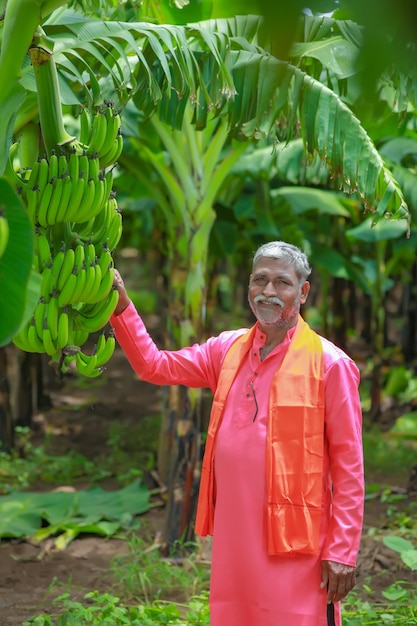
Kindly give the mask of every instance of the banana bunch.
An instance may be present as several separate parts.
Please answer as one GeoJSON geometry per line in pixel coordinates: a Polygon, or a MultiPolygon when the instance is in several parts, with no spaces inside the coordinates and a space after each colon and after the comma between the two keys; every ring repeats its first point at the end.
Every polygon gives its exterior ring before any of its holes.
{"type": "Polygon", "coordinates": [[[98,109],[92,117],[86,109],[82,109],[80,116],[80,141],[82,145],[86,145],[90,154],[98,156],[99,160],[100,168],[104,169],[114,164],[120,156],[123,146],[123,139],[121,129],[121,118],[112,101],[106,101],[103,108],[98,109]]]}
{"type": "Polygon", "coordinates": [[[81,349],[77,349],[73,347],[69,347],[64,353],[62,361],[62,367],[63,371],[67,371],[71,362],[75,361],[77,370],[84,376],[94,378],[100,375],[105,368],[105,364],[110,360],[114,353],[116,343],[114,335],[112,330],[107,334],[102,330],[95,345],[91,354],[84,353],[81,349]]]}
{"type": "Polygon", "coordinates": [[[113,175],[111,170],[107,171],[100,169],[98,157],[86,153],[78,154],[74,149],[69,155],[52,153],[49,158],[45,156],[38,158],[32,168],[28,179],[23,189],[23,194],[26,199],[28,213],[32,222],[43,227],[53,226],[57,224],[70,222],[81,223],[98,215],[105,205],[112,191],[113,175]]]}
{"type": "Polygon", "coordinates": [[[40,297],[30,320],[12,340],[18,347],[29,352],[47,353],[53,362],[58,362],[62,373],[68,371],[71,361],[82,376],[99,376],[114,350],[114,337],[101,333],[93,354],[87,355],[81,350],[91,334],[104,329],[117,303],[119,293],[113,288],[114,272],[113,254],[122,236],[122,217],[113,188],[113,167],[122,150],[121,120],[112,102],[108,102],[92,115],[85,109],[80,114],[80,139],[46,156],[40,156],[32,166],[19,174],[22,195],[35,230],[35,252],[33,264],[41,279],[40,297]]]}
{"type": "Polygon", "coordinates": [[[7,247],[9,239],[9,224],[5,214],[5,211],[0,209],[0,259],[1,259],[7,247]]]}

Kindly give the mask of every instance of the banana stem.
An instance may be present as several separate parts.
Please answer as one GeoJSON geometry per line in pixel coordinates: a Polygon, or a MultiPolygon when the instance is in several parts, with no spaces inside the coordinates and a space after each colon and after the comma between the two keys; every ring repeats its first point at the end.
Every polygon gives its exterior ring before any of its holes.
{"type": "Polygon", "coordinates": [[[1,93],[8,92],[11,84],[21,76],[21,69],[23,61],[33,38],[35,32],[41,20],[40,9],[38,3],[32,0],[7,0],[1,44],[0,59],[0,87],[1,93]]]}
{"type": "Polygon", "coordinates": [[[36,46],[30,48],[29,52],[33,67],[36,81],[40,124],[45,147],[48,155],[54,150],[61,148],[66,144],[71,143],[75,138],[69,135],[66,130],[64,125],[62,113],[61,100],[56,65],[52,52],[44,47],[36,46]]]}

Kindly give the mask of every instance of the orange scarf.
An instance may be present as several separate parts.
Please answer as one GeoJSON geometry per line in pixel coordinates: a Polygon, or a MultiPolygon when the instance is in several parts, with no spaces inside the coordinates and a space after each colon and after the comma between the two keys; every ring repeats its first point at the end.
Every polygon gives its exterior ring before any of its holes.
{"type": "MultiPolygon", "coordinates": [[[[318,552],[322,496],[324,421],[324,363],[321,339],[300,316],[295,331],[281,365],[275,372],[270,391],[268,424],[267,431],[266,478],[268,498],[268,553],[272,555],[283,554],[313,554],[318,552]]],[[[213,533],[215,500],[214,445],[227,397],[240,365],[252,346],[256,325],[235,341],[225,356],[213,402],[203,462],[196,522],[196,533],[204,536],[213,533]]]]}

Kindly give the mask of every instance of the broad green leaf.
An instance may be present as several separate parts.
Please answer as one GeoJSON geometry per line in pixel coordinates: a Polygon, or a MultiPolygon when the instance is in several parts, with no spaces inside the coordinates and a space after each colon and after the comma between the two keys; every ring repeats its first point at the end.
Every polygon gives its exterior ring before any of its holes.
{"type": "Polygon", "coordinates": [[[8,500],[7,497],[0,498],[0,538],[18,538],[31,536],[41,527],[41,515],[38,511],[27,506],[27,501],[24,500],[20,501],[16,499],[8,500]]]}
{"type": "Polygon", "coordinates": [[[413,544],[409,541],[401,537],[388,535],[388,536],[383,537],[383,543],[390,549],[400,553],[414,550],[413,544]]]}
{"type": "Polygon", "coordinates": [[[417,549],[401,552],[401,557],[403,562],[412,570],[417,570],[417,549]]]}
{"type": "Polygon", "coordinates": [[[411,155],[417,156],[417,139],[410,137],[396,137],[384,143],[379,149],[380,154],[386,159],[396,163],[401,163],[404,157],[411,155]]]}
{"type": "Polygon", "coordinates": [[[0,282],[2,290],[2,310],[0,318],[0,347],[8,344],[16,333],[27,315],[27,311],[33,305],[32,312],[36,304],[38,295],[35,283],[31,282],[31,290],[29,295],[26,289],[31,269],[34,248],[33,235],[33,228],[23,205],[20,199],[6,180],[1,177],[0,182],[0,208],[4,210],[9,224],[9,242],[4,254],[0,260],[0,282]],[[35,301],[31,302],[32,297],[35,301]]]}
{"type": "Polygon", "coordinates": [[[340,36],[334,36],[324,40],[305,43],[296,43],[291,46],[291,56],[296,58],[305,57],[311,57],[319,60],[323,67],[335,74],[340,79],[347,78],[354,75],[357,71],[356,63],[356,59],[358,55],[358,48],[349,41],[340,36]]]}
{"type": "Polygon", "coordinates": [[[381,241],[399,238],[407,233],[408,226],[406,220],[397,220],[393,221],[389,220],[381,220],[374,224],[372,218],[371,219],[367,219],[357,226],[346,231],[346,235],[349,239],[363,241],[369,243],[375,243],[381,241]]]}
{"type": "Polygon", "coordinates": [[[327,214],[347,218],[351,215],[343,206],[339,198],[334,193],[326,191],[311,188],[295,187],[281,187],[271,191],[271,197],[275,199],[278,198],[284,198],[291,206],[295,213],[300,214],[312,210],[317,210],[322,214],[327,214]]]}
{"type": "Polygon", "coordinates": [[[62,492],[37,493],[27,492],[7,495],[0,498],[0,537],[32,537],[38,541],[67,532],[67,537],[61,541],[65,544],[69,537],[83,532],[96,533],[108,536],[125,526],[127,517],[142,514],[149,510],[149,491],[139,480],[118,491],[106,491],[99,488],[70,493],[62,492]]]}

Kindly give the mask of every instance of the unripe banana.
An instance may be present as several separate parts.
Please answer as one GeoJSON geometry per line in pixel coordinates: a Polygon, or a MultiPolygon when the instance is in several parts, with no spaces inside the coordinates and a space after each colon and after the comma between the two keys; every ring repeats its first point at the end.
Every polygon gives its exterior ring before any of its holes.
{"type": "Polygon", "coordinates": [[[50,299],[47,305],[46,318],[47,322],[47,326],[50,332],[52,340],[55,342],[57,340],[58,334],[59,306],[58,305],[57,296],[53,295],[50,299]]]}
{"type": "Polygon", "coordinates": [[[96,369],[97,357],[96,355],[86,355],[81,351],[76,354],[76,363],[78,371],[85,376],[90,377],[94,374],[94,370],[96,369]]]}
{"type": "Polygon", "coordinates": [[[47,353],[50,356],[55,356],[58,352],[57,346],[52,338],[51,332],[46,323],[42,335],[42,341],[44,349],[43,351],[47,353]]]}
{"type": "Polygon", "coordinates": [[[59,206],[56,215],[56,223],[66,222],[70,221],[67,218],[67,210],[73,189],[72,180],[69,174],[63,177],[62,190],[59,206]]]}
{"type": "Polygon", "coordinates": [[[99,347],[97,343],[97,348],[96,352],[97,358],[96,367],[100,367],[107,363],[113,355],[115,350],[116,343],[114,335],[111,332],[105,340],[104,345],[99,347]]]}
{"type": "Polygon", "coordinates": [[[48,161],[45,157],[41,157],[39,161],[39,169],[37,181],[38,186],[40,193],[42,193],[47,184],[50,179],[49,174],[49,165],[48,161]]]}
{"type": "Polygon", "coordinates": [[[4,254],[8,244],[9,238],[9,224],[4,211],[0,209],[0,260],[4,254]]]}
{"type": "Polygon", "coordinates": [[[71,195],[68,204],[66,212],[66,221],[77,221],[77,216],[80,211],[80,207],[83,197],[86,180],[84,173],[80,171],[77,179],[72,179],[72,184],[71,195]]]}
{"type": "Polygon", "coordinates": [[[114,276],[114,268],[110,267],[103,275],[103,270],[99,267],[102,275],[100,284],[98,289],[94,296],[93,295],[89,298],[89,302],[93,304],[98,303],[105,299],[109,294],[113,288],[114,276]]]}
{"type": "Polygon", "coordinates": [[[118,292],[113,289],[109,295],[100,302],[92,305],[85,305],[80,308],[77,316],[74,316],[74,328],[87,331],[90,333],[96,332],[104,327],[108,322],[117,304],[118,298],[118,292]]]}
{"type": "Polygon", "coordinates": [[[32,318],[28,328],[27,334],[28,346],[28,351],[41,353],[45,352],[43,341],[40,338],[37,333],[34,318],[32,318]]]}
{"type": "Polygon", "coordinates": [[[109,167],[115,164],[119,158],[122,152],[123,148],[123,137],[120,131],[115,140],[111,149],[100,158],[100,167],[105,168],[109,167]]]}
{"type": "MultiPolygon", "coordinates": [[[[61,199],[63,186],[63,179],[60,177],[54,179],[51,197],[46,211],[45,217],[46,225],[50,226],[54,225],[57,221],[57,214],[59,207],[61,199]]],[[[38,218],[40,223],[41,216],[40,211],[38,218]]]]}
{"type": "Polygon", "coordinates": [[[39,158],[33,163],[30,175],[27,182],[27,186],[28,188],[32,188],[36,185],[38,185],[38,179],[40,167],[40,158],[39,158]]]}
{"type": "Polygon", "coordinates": [[[68,161],[68,172],[71,179],[73,181],[77,180],[77,179],[79,175],[79,155],[76,151],[75,148],[70,154],[68,161]]]}
{"type": "Polygon", "coordinates": [[[83,222],[90,218],[90,213],[94,199],[95,193],[95,182],[93,178],[89,178],[86,182],[84,186],[84,191],[81,200],[78,212],[73,219],[74,222],[83,222]]]}
{"type": "Polygon", "coordinates": [[[68,344],[69,334],[69,316],[68,312],[66,308],[60,311],[59,316],[58,322],[57,345],[57,349],[62,349],[68,344]]]}
{"type": "Polygon", "coordinates": [[[55,151],[53,150],[50,155],[48,161],[49,166],[48,169],[48,174],[49,180],[50,180],[57,177],[58,175],[58,157],[55,151]]]}
{"type": "Polygon", "coordinates": [[[80,115],[80,142],[87,148],[90,142],[92,129],[91,117],[89,112],[86,108],[82,108],[80,115]]]}
{"type": "Polygon", "coordinates": [[[62,289],[58,294],[58,305],[61,307],[65,306],[74,302],[73,295],[76,289],[77,283],[77,277],[78,269],[74,268],[73,270],[67,279],[62,289]]]}
{"type": "Polygon", "coordinates": [[[52,265],[52,258],[50,246],[49,241],[46,235],[42,231],[36,231],[37,236],[35,239],[35,244],[39,260],[39,265],[41,269],[49,265],[52,265]]]}
{"type": "Polygon", "coordinates": [[[35,321],[35,325],[38,336],[41,337],[43,332],[44,324],[44,319],[46,315],[46,306],[47,308],[46,300],[44,296],[40,296],[40,298],[33,315],[35,321]]]}
{"type": "Polygon", "coordinates": [[[89,151],[91,154],[95,154],[99,155],[102,149],[104,143],[106,139],[107,125],[107,120],[105,115],[101,111],[97,111],[93,118],[92,125],[92,131],[90,140],[89,145],[89,151]]]}
{"type": "Polygon", "coordinates": [[[61,178],[69,174],[67,157],[65,153],[61,153],[58,158],[58,177],[61,178]]]}
{"type": "Polygon", "coordinates": [[[121,238],[122,232],[122,216],[120,211],[116,210],[113,215],[112,218],[109,230],[107,234],[107,242],[108,246],[111,251],[115,250],[121,238]]]}
{"type": "Polygon", "coordinates": [[[68,248],[65,252],[64,258],[58,278],[57,287],[60,292],[66,283],[74,268],[75,254],[73,248],[68,248]]]}
{"type": "Polygon", "coordinates": [[[55,183],[55,176],[48,181],[41,194],[38,205],[38,209],[36,217],[36,221],[43,227],[47,227],[48,225],[47,217],[49,204],[51,199],[55,183]]]}

